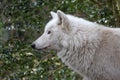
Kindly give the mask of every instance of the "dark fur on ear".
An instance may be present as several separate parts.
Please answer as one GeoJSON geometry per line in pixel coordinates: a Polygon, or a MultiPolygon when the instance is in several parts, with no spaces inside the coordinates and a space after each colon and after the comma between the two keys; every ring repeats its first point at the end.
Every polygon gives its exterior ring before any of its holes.
{"type": "Polygon", "coordinates": [[[62,11],[58,10],[57,12],[58,18],[58,25],[61,25],[63,30],[67,32],[70,31],[71,27],[70,28],[68,17],[67,19],[66,13],[65,15],[62,11]]]}
{"type": "Polygon", "coordinates": [[[59,20],[59,24],[58,22],[59,25],[63,23],[63,20],[64,22],[67,17],[66,16],[62,11],[58,10],[57,13],[59,20]]]}

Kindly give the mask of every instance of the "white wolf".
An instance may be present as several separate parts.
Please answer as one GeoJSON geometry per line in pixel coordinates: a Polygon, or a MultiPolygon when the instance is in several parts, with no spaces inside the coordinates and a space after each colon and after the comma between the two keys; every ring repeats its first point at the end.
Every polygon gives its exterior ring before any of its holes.
{"type": "Polygon", "coordinates": [[[110,28],[100,25],[96,23],[90,22],[81,18],[75,17],[71,15],[66,14],[59,10],[58,9],[57,13],[53,12],[51,12],[52,20],[49,21],[46,26],[44,32],[42,36],[32,43],[32,47],[39,50],[44,49],[53,49],[57,51],[57,54],[60,59],[61,57],[62,62],[63,62],[72,69],[76,72],[83,76],[83,80],[120,80],[120,29],[118,28],[110,28]]]}

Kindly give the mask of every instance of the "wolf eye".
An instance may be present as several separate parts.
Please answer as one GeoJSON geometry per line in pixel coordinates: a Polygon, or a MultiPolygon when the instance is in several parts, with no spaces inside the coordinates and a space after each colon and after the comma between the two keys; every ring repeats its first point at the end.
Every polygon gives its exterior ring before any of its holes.
{"type": "Polygon", "coordinates": [[[52,31],[48,31],[47,34],[50,34],[51,32],[52,31]]]}

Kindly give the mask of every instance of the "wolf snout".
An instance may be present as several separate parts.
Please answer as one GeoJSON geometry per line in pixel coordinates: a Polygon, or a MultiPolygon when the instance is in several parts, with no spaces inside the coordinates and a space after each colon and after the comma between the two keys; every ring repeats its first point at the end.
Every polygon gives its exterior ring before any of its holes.
{"type": "Polygon", "coordinates": [[[35,48],[35,44],[33,44],[35,43],[31,44],[31,46],[34,50],[35,48]]]}

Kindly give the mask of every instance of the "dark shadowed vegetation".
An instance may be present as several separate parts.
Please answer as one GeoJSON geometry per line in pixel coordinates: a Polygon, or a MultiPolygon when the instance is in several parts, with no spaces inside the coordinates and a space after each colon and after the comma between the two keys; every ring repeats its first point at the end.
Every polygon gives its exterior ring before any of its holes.
{"type": "Polygon", "coordinates": [[[119,27],[120,25],[120,0],[1,0],[0,3],[0,80],[81,80],[81,78],[79,75],[72,71],[62,63],[61,63],[60,59],[56,56],[56,52],[52,51],[45,51],[45,52],[34,50],[30,47],[30,44],[38,37],[42,34],[45,25],[51,17],[49,13],[51,11],[57,11],[58,9],[63,11],[63,12],[67,13],[84,18],[88,20],[102,24],[111,27],[119,27]]]}

